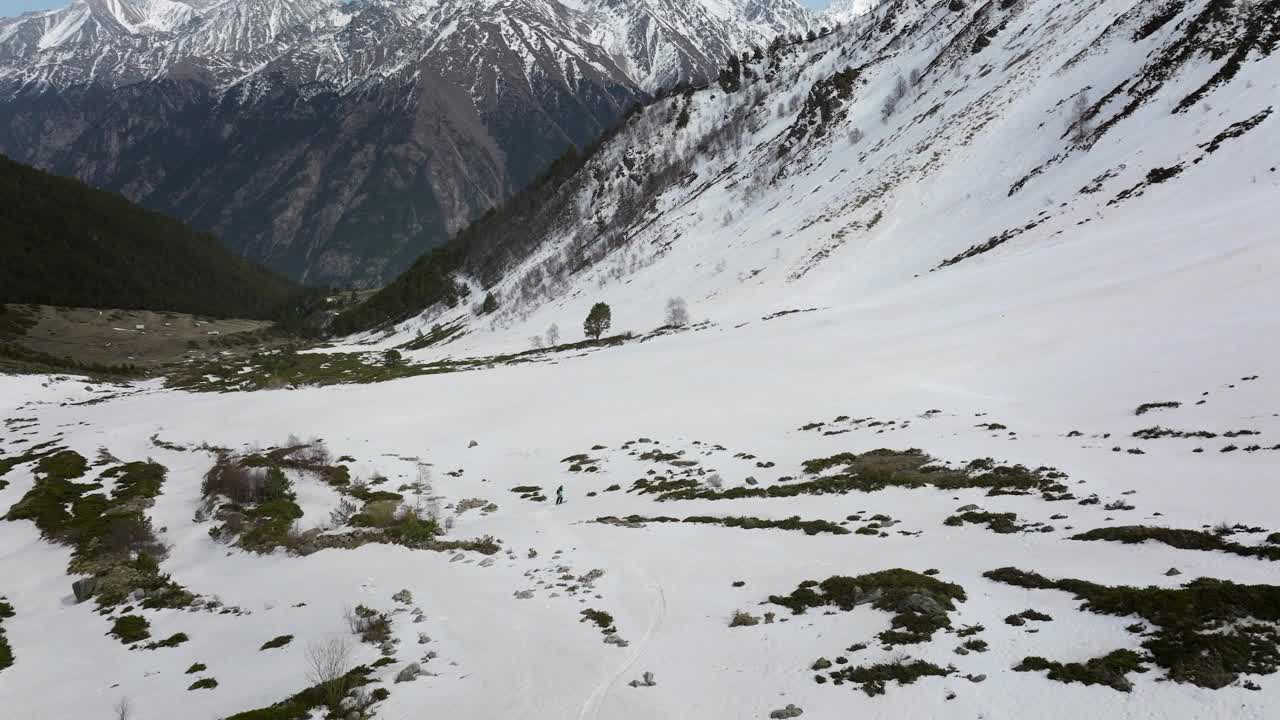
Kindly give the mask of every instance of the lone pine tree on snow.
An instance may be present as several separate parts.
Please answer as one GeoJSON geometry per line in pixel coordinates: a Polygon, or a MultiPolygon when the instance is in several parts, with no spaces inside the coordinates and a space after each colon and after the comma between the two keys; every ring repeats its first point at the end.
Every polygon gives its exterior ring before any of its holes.
{"type": "Polygon", "coordinates": [[[589,337],[593,339],[598,339],[601,335],[609,330],[611,323],[611,310],[609,306],[602,302],[597,302],[591,309],[584,323],[584,333],[589,337]]]}

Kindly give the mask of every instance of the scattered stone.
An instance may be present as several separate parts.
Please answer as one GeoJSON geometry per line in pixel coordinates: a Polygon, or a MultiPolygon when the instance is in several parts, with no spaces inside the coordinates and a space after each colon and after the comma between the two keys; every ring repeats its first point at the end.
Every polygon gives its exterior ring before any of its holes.
{"type": "Polygon", "coordinates": [[[468,448],[474,448],[474,447],[478,446],[478,442],[474,440],[471,440],[468,445],[468,448]]]}
{"type": "Polygon", "coordinates": [[[637,680],[633,680],[628,684],[632,687],[651,687],[655,686],[654,676],[652,672],[647,671],[642,674],[642,679],[637,680]]]}
{"type": "Polygon", "coordinates": [[[530,589],[515,592],[513,596],[517,599],[530,599],[534,596],[534,591],[530,589]]]}
{"type": "Polygon", "coordinates": [[[94,577],[88,577],[76,581],[72,583],[73,593],[77,603],[83,602],[93,596],[97,588],[98,580],[94,577]]]}
{"type": "Polygon", "coordinates": [[[793,704],[789,704],[784,708],[775,710],[770,713],[769,718],[776,720],[780,719],[784,720],[797,717],[803,714],[803,710],[793,704]]]}
{"type": "Polygon", "coordinates": [[[410,590],[406,589],[403,589],[392,595],[391,599],[396,602],[402,603],[407,605],[412,603],[412,594],[410,590]]]}
{"type": "Polygon", "coordinates": [[[922,593],[913,593],[903,598],[898,607],[898,611],[913,611],[930,617],[946,616],[948,610],[934,598],[922,593]]]}
{"type": "Polygon", "coordinates": [[[450,560],[451,563],[460,561],[465,559],[465,555],[462,553],[457,553],[451,557],[450,560]]]}
{"type": "Polygon", "coordinates": [[[418,638],[418,644],[426,644],[431,642],[431,638],[427,634],[423,633],[419,633],[418,638]]]}
{"type": "Polygon", "coordinates": [[[629,643],[616,634],[605,635],[603,642],[606,644],[614,645],[621,648],[628,647],[629,643]]]}
{"type": "Polygon", "coordinates": [[[395,682],[397,683],[414,681],[422,673],[420,663],[414,662],[408,665],[404,668],[396,675],[395,682]]]}
{"type": "Polygon", "coordinates": [[[979,674],[975,675],[971,674],[964,677],[974,683],[979,683],[983,682],[987,679],[987,675],[983,674],[979,674]]]}
{"type": "Polygon", "coordinates": [[[1175,567],[1170,567],[1164,574],[1171,577],[1178,576],[1182,574],[1180,570],[1175,567]]]}

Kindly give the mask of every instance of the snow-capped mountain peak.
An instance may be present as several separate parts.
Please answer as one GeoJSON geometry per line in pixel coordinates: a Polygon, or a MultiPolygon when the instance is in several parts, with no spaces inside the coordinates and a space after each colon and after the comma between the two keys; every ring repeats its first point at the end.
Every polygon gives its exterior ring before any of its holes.
{"type": "Polygon", "coordinates": [[[16,120],[0,123],[0,151],[48,169],[56,168],[216,231],[237,248],[297,277],[360,284],[383,283],[425,249],[442,241],[538,174],[570,145],[586,146],[643,96],[685,81],[698,86],[714,78],[728,57],[808,28],[809,14],[792,0],[131,0],[77,0],[66,8],[0,20],[0,112],[16,120]],[[351,163],[384,152],[389,157],[366,168],[373,176],[357,193],[351,186],[351,163]],[[317,181],[314,167],[298,173],[298,157],[332,170],[331,180],[317,181]],[[260,175],[258,188],[239,176],[247,166],[260,175]]]}

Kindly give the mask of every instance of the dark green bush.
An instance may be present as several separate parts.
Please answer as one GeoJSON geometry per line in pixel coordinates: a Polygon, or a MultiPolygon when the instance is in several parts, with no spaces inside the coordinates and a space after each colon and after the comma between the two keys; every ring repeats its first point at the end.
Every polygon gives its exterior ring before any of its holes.
{"type": "Polygon", "coordinates": [[[869,696],[883,695],[886,691],[886,683],[895,681],[902,685],[908,685],[923,677],[937,676],[944,677],[953,673],[955,668],[942,668],[934,664],[920,660],[906,662],[895,662],[883,663],[867,666],[845,667],[831,673],[831,678],[861,685],[861,689],[869,696]]]}
{"type": "Polygon", "coordinates": [[[603,630],[608,630],[613,627],[614,621],[612,615],[605,611],[594,609],[586,609],[580,612],[583,617],[582,623],[589,621],[594,623],[603,630]]]}
{"type": "Polygon", "coordinates": [[[847,612],[860,604],[868,604],[873,608],[894,613],[891,623],[892,629],[882,632],[878,637],[886,644],[909,644],[927,641],[937,630],[951,626],[947,613],[955,609],[954,601],[966,599],[962,586],[943,582],[932,577],[902,569],[892,569],[855,577],[833,576],[821,582],[806,581],[788,596],[769,596],[769,602],[789,608],[797,615],[810,608],[834,606],[847,612]]]}
{"type": "MultiPolygon", "coordinates": [[[[334,692],[334,687],[324,684],[319,684],[309,687],[286,699],[270,706],[246,711],[229,716],[224,720],[305,720],[312,716],[311,711],[316,708],[325,706],[334,695],[340,698],[347,692],[369,683],[372,670],[366,666],[358,666],[336,681],[336,688],[342,692],[334,692]]],[[[336,715],[340,709],[338,706],[328,708],[331,715],[336,715]]]]}
{"type": "Polygon", "coordinates": [[[260,647],[260,651],[279,648],[290,644],[294,636],[290,635],[281,635],[269,640],[260,647]]]}
{"type": "Polygon", "coordinates": [[[1071,539],[1085,541],[1115,541],[1128,544],[1140,543],[1151,540],[1184,550],[1220,551],[1248,557],[1258,557],[1273,561],[1280,560],[1280,547],[1258,546],[1248,546],[1225,539],[1222,535],[1198,530],[1140,526],[1119,526],[1099,528],[1072,536],[1071,539]]]}
{"type": "Polygon", "coordinates": [[[189,637],[184,633],[178,632],[163,640],[147,644],[144,649],[153,650],[163,648],[169,648],[176,647],[188,641],[189,637]]]}
{"type": "Polygon", "coordinates": [[[1083,663],[1058,663],[1036,656],[1027,657],[1013,669],[1019,672],[1047,670],[1049,679],[1065,683],[1079,682],[1088,685],[1101,684],[1126,693],[1132,689],[1132,684],[1126,676],[1131,672],[1146,672],[1141,655],[1131,650],[1122,650],[1111,651],[1105,656],[1093,658],[1083,663]]]}
{"type": "Polygon", "coordinates": [[[1234,682],[1241,673],[1272,674],[1280,667],[1280,633],[1275,624],[1280,621],[1280,587],[1269,585],[1243,585],[1217,579],[1199,578],[1180,588],[1105,586],[1074,579],[1053,580],[1032,572],[1007,567],[983,573],[989,579],[1023,588],[1067,591],[1086,602],[1081,608],[1099,614],[1122,616],[1137,615],[1156,627],[1142,644],[1156,664],[1167,670],[1170,680],[1216,689],[1234,682]]]}
{"type": "Polygon", "coordinates": [[[0,597],[0,671],[14,664],[14,658],[12,649],[8,642],[2,627],[2,621],[9,618],[13,617],[15,613],[11,604],[5,601],[3,597],[0,597]]]}
{"type": "Polygon", "coordinates": [[[144,617],[134,615],[125,615],[116,619],[110,632],[122,642],[129,644],[150,638],[149,623],[144,617]]]}

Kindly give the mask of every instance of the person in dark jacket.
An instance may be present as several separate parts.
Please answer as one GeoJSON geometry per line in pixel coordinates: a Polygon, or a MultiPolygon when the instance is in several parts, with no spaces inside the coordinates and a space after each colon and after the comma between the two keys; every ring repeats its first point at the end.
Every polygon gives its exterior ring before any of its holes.
{"type": "Polygon", "coordinates": [[[556,495],[556,505],[564,504],[564,499],[563,495],[564,489],[562,485],[557,488],[556,495]]]}

